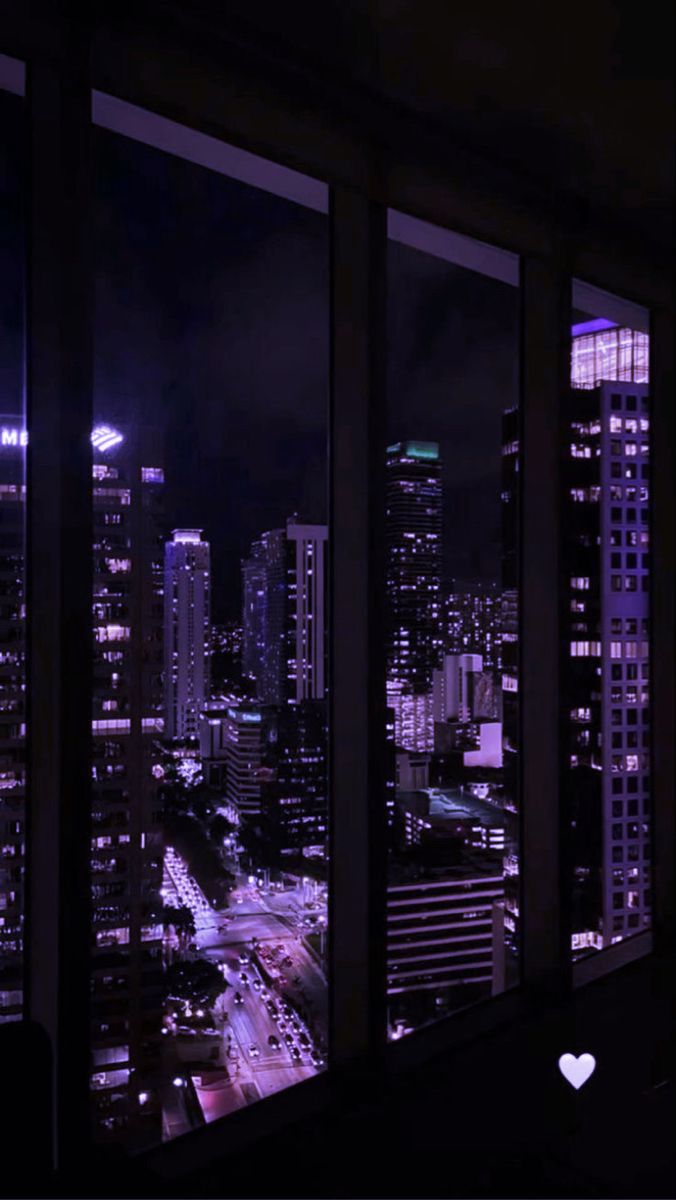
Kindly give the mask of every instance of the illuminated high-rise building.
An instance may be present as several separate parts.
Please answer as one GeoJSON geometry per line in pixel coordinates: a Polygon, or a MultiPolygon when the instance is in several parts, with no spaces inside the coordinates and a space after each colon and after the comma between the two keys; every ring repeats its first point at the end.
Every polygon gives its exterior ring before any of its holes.
{"type": "MultiPolygon", "coordinates": [[[[164,473],[154,454],[146,458],[143,449],[110,425],[97,425],[93,431],[93,668],[91,846],[92,927],[91,1080],[94,1120],[99,1132],[111,1132],[127,1124],[136,1106],[129,1091],[133,1071],[137,1082],[152,1077],[158,1051],[162,998],[160,889],[162,856],[155,744],[162,731],[162,563],[158,516],[164,473]]],[[[3,419],[1,432],[0,505],[2,512],[0,567],[5,587],[0,622],[0,821],[2,825],[2,866],[0,870],[0,1019],[16,1019],[21,1010],[22,877],[24,866],[25,647],[24,554],[23,534],[25,499],[23,451],[28,437],[21,421],[3,419]]],[[[147,1122],[157,1123],[157,1107],[147,1104],[147,1122]]]]}
{"type": "Polygon", "coordinates": [[[592,388],[605,381],[648,383],[649,374],[649,333],[622,326],[605,318],[595,318],[572,326],[571,384],[575,388],[592,388]]]}
{"type": "Polygon", "coordinates": [[[518,821],[520,724],[519,695],[519,593],[518,526],[520,441],[518,408],[506,409],[502,417],[501,476],[501,586],[497,659],[502,723],[502,789],[506,836],[503,864],[505,897],[504,911],[505,965],[507,984],[516,983],[518,976],[520,882],[518,821]]]}
{"type": "Polygon", "coordinates": [[[162,828],[158,787],[158,742],[162,735],[163,551],[160,523],[164,474],[157,457],[157,438],[124,434],[109,426],[97,426],[93,433],[93,727],[91,860],[92,904],[91,1088],[96,1132],[114,1136],[124,1127],[141,1142],[157,1137],[159,1118],[158,1096],[153,1086],[158,1067],[163,993],[162,956],[162,828]],[[141,1112],[137,1097],[139,1087],[147,1091],[148,1100],[141,1112]]]}
{"type": "Polygon", "coordinates": [[[285,528],[264,533],[253,545],[251,555],[243,564],[243,659],[248,674],[255,679],[257,700],[274,705],[324,699],[327,687],[327,623],[326,610],[327,526],[303,523],[292,517],[287,522],[285,528]]]}
{"type": "Polygon", "coordinates": [[[226,785],[225,792],[227,803],[233,807],[240,819],[250,819],[258,817],[260,810],[261,784],[261,771],[264,761],[266,723],[261,708],[253,705],[228,706],[222,718],[222,734],[226,768],[226,785]]]}
{"type": "Polygon", "coordinates": [[[249,558],[242,562],[243,637],[242,642],[242,674],[249,679],[256,680],[261,676],[263,669],[265,642],[266,586],[265,542],[257,541],[252,544],[249,558]]]}
{"type": "Polygon", "coordinates": [[[408,441],[389,446],[387,452],[386,499],[387,584],[389,615],[388,678],[408,683],[414,693],[427,692],[431,685],[433,668],[438,665],[441,650],[440,607],[442,552],[442,470],[438,443],[408,441]]]}
{"type": "Polygon", "coordinates": [[[270,862],[279,863],[286,857],[309,851],[325,858],[328,838],[328,765],[328,731],[326,705],[323,701],[303,701],[297,704],[286,705],[269,712],[267,733],[268,745],[267,763],[270,769],[261,787],[262,835],[266,843],[266,856],[270,862]]]}
{"type": "Polygon", "coordinates": [[[395,739],[397,744],[411,750],[431,750],[433,745],[431,706],[432,674],[440,659],[442,650],[441,614],[442,520],[442,470],[438,444],[433,442],[407,441],[388,446],[386,469],[386,529],[388,624],[387,635],[387,670],[388,704],[395,712],[395,739]]]}
{"type": "Polygon", "coordinates": [[[0,420],[0,1022],[20,1019],[22,1015],[23,879],[25,856],[25,763],[26,745],[25,700],[26,643],[25,624],[24,542],[26,509],[25,464],[26,433],[22,416],[1,415],[0,420]]]}
{"type": "Polygon", "coordinates": [[[573,920],[573,950],[599,949],[650,925],[649,526],[649,402],[647,385],[613,380],[592,388],[577,387],[570,392],[564,520],[564,564],[567,587],[567,652],[564,682],[568,737],[567,751],[570,811],[572,815],[575,881],[573,920]]]}
{"type": "Polygon", "coordinates": [[[173,531],[172,540],[165,545],[164,575],[164,676],[166,737],[182,739],[198,737],[199,713],[209,698],[210,674],[210,544],[202,539],[200,530],[178,529],[173,531]]]}
{"type": "Polygon", "coordinates": [[[485,668],[489,670],[501,667],[502,594],[497,585],[473,585],[462,591],[453,590],[444,596],[442,606],[443,644],[445,653],[452,654],[473,653],[481,655],[485,668]]]}

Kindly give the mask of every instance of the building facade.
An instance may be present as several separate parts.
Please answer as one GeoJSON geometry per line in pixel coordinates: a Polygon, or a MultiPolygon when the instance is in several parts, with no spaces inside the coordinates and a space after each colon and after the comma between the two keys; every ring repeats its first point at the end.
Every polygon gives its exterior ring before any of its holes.
{"type": "Polygon", "coordinates": [[[571,391],[564,527],[566,531],[564,564],[567,595],[566,707],[568,714],[568,774],[573,831],[575,871],[573,945],[574,950],[600,949],[644,928],[650,924],[650,752],[649,661],[649,397],[645,383],[608,381],[591,388],[578,387],[571,391]]]}
{"type": "Polygon", "coordinates": [[[469,856],[460,864],[411,871],[408,879],[404,870],[392,875],[387,898],[387,989],[391,1026],[400,1018],[407,1022],[416,1011],[434,1012],[435,996],[443,1002],[450,992],[449,1004],[456,1004],[455,993],[459,988],[474,999],[504,990],[503,878],[498,859],[469,856]]]}
{"type": "Polygon", "coordinates": [[[25,465],[26,434],[23,419],[15,415],[1,415],[0,420],[0,1022],[20,1019],[22,1015],[23,987],[22,957],[24,920],[23,879],[25,856],[25,778],[26,726],[25,722],[26,646],[24,555],[26,506],[25,465]]]}
{"type": "Polygon", "coordinates": [[[327,623],[326,616],[327,526],[303,523],[292,516],[283,529],[266,532],[253,543],[251,553],[242,566],[243,592],[243,662],[246,674],[255,681],[257,698],[261,703],[277,705],[324,699],[327,687],[327,623]]]}
{"type": "Polygon", "coordinates": [[[431,690],[433,669],[438,665],[442,648],[441,637],[442,501],[442,468],[438,443],[407,441],[388,446],[386,465],[386,527],[388,616],[387,681],[400,681],[412,694],[419,695],[431,690]]]}
{"type": "Polygon", "coordinates": [[[209,699],[210,683],[211,619],[211,572],[209,543],[202,539],[201,531],[177,529],[165,546],[164,575],[164,674],[166,737],[179,739],[196,738],[199,733],[199,713],[209,699]]]}
{"type": "Polygon", "coordinates": [[[93,434],[93,519],[94,523],[92,841],[92,976],[91,1021],[93,1119],[97,1134],[118,1136],[123,1129],[140,1145],[157,1138],[160,1123],[159,1098],[153,1086],[158,1081],[161,1020],[164,997],[162,962],[162,817],[158,795],[159,740],[163,732],[162,653],[163,637],[163,553],[161,519],[164,472],[157,460],[157,439],[124,435],[106,426],[107,433],[93,434]]]}

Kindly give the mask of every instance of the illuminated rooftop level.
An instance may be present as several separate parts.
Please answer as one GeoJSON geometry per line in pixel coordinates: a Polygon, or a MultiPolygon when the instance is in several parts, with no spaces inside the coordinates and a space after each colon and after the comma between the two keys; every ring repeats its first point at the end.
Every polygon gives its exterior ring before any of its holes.
{"type": "Polygon", "coordinates": [[[201,543],[201,538],[202,530],[186,529],[184,530],[178,529],[173,531],[172,530],[173,541],[177,543],[201,543]]]}
{"type": "Polygon", "coordinates": [[[415,441],[405,441],[388,446],[387,451],[389,455],[398,455],[410,458],[426,460],[439,460],[439,445],[437,442],[415,441]]]}

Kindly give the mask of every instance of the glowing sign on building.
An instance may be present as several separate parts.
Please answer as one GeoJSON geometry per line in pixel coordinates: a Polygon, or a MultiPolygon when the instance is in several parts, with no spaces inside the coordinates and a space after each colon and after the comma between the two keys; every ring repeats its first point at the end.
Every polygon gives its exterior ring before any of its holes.
{"type": "Polygon", "coordinates": [[[102,424],[94,427],[91,436],[91,443],[96,450],[103,451],[109,450],[121,444],[124,439],[122,434],[117,430],[111,426],[102,424]]]}
{"type": "MultiPolygon", "coordinates": [[[[102,424],[95,427],[91,434],[91,444],[97,451],[107,451],[121,444],[124,440],[123,434],[111,426],[102,424]]],[[[0,447],[13,448],[26,448],[29,438],[28,430],[15,426],[4,426],[0,427],[0,447]]]]}
{"type": "Polygon", "coordinates": [[[393,454],[400,454],[410,458],[429,460],[439,460],[439,444],[434,442],[410,441],[401,443],[396,443],[387,447],[387,452],[393,454]]]}
{"type": "Polygon", "coordinates": [[[14,427],[1,426],[0,429],[0,445],[3,447],[25,447],[28,442],[28,434],[27,430],[14,427]]]}

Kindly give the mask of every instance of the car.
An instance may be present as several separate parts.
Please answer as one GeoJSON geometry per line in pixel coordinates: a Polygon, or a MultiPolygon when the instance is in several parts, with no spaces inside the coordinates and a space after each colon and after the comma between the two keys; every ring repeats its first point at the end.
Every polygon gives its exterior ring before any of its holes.
{"type": "Polygon", "coordinates": [[[248,975],[244,972],[240,972],[239,977],[240,981],[245,984],[248,983],[248,975]]]}
{"type": "Polygon", "coordinates": [[[274,1050],[280,1050],[280,1043],[278,1038],[274,1035],[270,1035],[268,1038],[268,1045],[274,1050]]]}
{"type": "Polygon", "coordinates": [[[282,1011],[286,1017],[292,1017],[292,1010],[289,1004],[284,1002],[280,1006],[282,1011]]]}
{"type": "Polygon", "coordinates": [[[287,1027],[286,1022],[283,1017],[279,1016],[281,1017],[276,1018],[276,1022],[278,1026],[279,1030],[283,1032],[287,1027]]]}
{"type": "Polygon", "coordinates": [[[239,955],[239,963],[243,965],[249,965],[250,961],[249,955],[243,951],[239,955]]]}
{"type": "Polygon", "coordinates": [[[283,952],[285,949],[284,945],[280,943],[274,949],[278,952],[283,952]]]}
{"type": "Polygon", "coordinates": [[[324,1058],[318,1050],[312,1050],[311,1055],[311,1060],[315,1066],[320,1066],[324,1064],[324,1058]]]}
{"type": "Polygon", "coordinates": [[[298,1036],[298,1041],[301,1047],[306,1050],[310,1050],[311,1046],[310,1041],[308,1037],[304,1032],[300,1032],[298,1036]]]}
{"type": "Polygon", "coordinates": [[[261,993],[260,991],[261,998],[265,1001],[269,1000],[270,993],[265,987],[261,987],[261,993]]]}
{"type": "Polygon", "coordinates": [[[249,1048],[249,1053],[252,1058],[256,1058],[260,1056],[260,1051],[257,1045],[252,1043],[249,1048]]]}
{"type": "Polygon", "coordinates": [[[243,998],[240,992],[236,991],[234,997],[234,1003],[237,1005],[242,1005],[244,1002],[243,998]]]}
{"type": "Polygon", "coordinates": [[[301,1061],[301,1053],[297,1046],[293,1045],[295,1046],[290,1047],[290,1052],[292,1057],[296,1062],[301,1061]]]}
{"type": "Polygon", "coordinates": [[[260,979],[254,978],[251,985],[256,992],[260,992],[261,987],[260,979]]]}
{"type": "Polygon", "coordinates": [[[279,973],[278,980],[281,985],[286,985],[288,982],[287,977],[279,973]]]}
{"type": "Polygon", "coordinates": [[[300,1024],[296,1019],[291,1022],[291,1028],[296,1034],[300,1034],[302,1028],[300,1024]]]}
{"type": "Polygon", "coordinates": [[[284,1036],[284,1041],[288,1047],[292,1047],[294,1044],[294,1039],[290,1033],[286,1033],[284,1036]]]}
{"type": "Polygon", "coordinates": [[[267,1000],[266,1007],[269,1013],[273,1018],[277,1016],[278,1011],[276,1006],[272,1000],[267,1000]]]}
{"type": "Polygon", "coordinates": [[[289,967],[293,966],[293,960],[288,956],[283,959],[283,965],[287,967],[289,967]]]}

